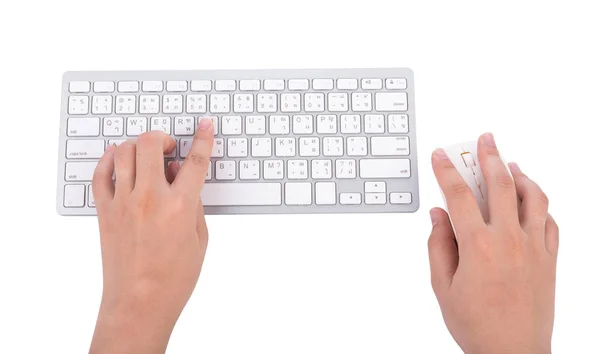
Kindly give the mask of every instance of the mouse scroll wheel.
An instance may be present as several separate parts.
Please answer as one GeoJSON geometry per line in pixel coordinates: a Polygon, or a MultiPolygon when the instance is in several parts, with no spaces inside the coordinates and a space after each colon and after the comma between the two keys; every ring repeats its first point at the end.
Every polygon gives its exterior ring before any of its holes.
{"type": "Polygon", "coordinates": [[[469,168],[473,167],[476,165],[475,161],[473,157],[470,152],[464,152],[466,153],[462,153],[461,156],[466,167],[469,168]]]}

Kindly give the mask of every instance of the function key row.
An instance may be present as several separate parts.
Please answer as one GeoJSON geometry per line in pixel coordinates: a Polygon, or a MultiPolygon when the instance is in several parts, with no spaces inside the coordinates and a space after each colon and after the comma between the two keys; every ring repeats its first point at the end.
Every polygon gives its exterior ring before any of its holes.
{"type": "MultiPolygon", "coordinates": [[[[258,91],[262,88],[266,91],[305,91],[310,89],[311,85],[313,90],[332,90],[336,88],[340,90],[357,90],[359,86],[359,79],[353,78],[342,78],[338,79],[321,78],[317,79],[270,79],[260,80],[256,79],[242,80],[199,80],[183,81],[179,80],[167,81],[120,81],[116,82],[110,81],[98,81],[92,83],[88,81],[74,81],[69,83],[69,93],[88,93],[92,91],[98,93],[111,93],[115,91],[129,93],[140,92],[185,92],[189,91],[198,92],[220,91],[224,92],[237,91],[258,91]]],[[[389,90],[406,90],[408,81],[404,78],[362,78],[360,82],[360,88],[364,90],[382,90],[384,87],[389,90]]]]}

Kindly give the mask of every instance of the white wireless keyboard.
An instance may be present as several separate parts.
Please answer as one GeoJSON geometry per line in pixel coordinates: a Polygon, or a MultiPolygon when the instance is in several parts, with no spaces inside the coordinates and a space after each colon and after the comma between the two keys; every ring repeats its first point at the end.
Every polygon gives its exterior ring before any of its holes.
{"type": "Polygon", "coordinates": [[[177,140],[177,150],[164,160],[183,160],[188,153],[199,117],[211,116],[215,125],[215,139],[210,166],[202,196],[206,214],[321,213],[358,213],[413,212],[419,208],[419,197],[413,72],[406,68],[325,69],[201,71],[103,71],[68,72],[62,77],[56,208],[60,215],[96,215],[91,183],[96,164],[109,144],[119,144],[150,130],[162,130],[177,140]]]}

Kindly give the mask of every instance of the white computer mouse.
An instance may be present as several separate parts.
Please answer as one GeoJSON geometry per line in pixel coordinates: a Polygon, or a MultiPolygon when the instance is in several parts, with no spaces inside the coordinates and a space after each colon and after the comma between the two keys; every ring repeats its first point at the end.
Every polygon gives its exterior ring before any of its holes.
{"type": "MultiPolygon", "coordinates": [[[[487,187],[478,158],[477,142],[465,142],[446,147],[444,149],[449,158],[466,183],[468,184],[476,199],[483,218],[485,222],[489,222],[489,213],[488,204],[487,187]]],[[[442,191],[443,198],[447,208],[446,199],[442,191]]]]}

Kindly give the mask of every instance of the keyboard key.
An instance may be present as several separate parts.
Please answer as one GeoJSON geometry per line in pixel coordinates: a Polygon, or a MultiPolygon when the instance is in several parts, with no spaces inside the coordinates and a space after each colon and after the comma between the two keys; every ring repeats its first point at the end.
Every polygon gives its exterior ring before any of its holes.
{"type": "Polygon", "coordinates": [[[308,179],[308,160],[287,160],[287,170],[288,178],[293,180],[298,179],[308,179]]]}
{"type": "Polygon", "coordinates": [[[250,206],[273,205],[281,205],[282,201],[282,189],[280,183],[270,183],[243,182],[239,183],[206,183],[202,190],[201,199],[204,206],[250,206]]]}
{"type": "Polygon", "coordinates": [[[180,136],[190,136],[195,134],[195,121],[194,117],[186,116],[175,117],[174,130],[174,134],[180,136]]]}
{"type": "Polygon", "coordinates": [[[266,132],[266,116],[246,116],[246,134],[251,135],[264,135],[266,132]]]}
{"type": "Polygon", "coordinates": [[[103,119],[103,136],[122,136],[124,131],[123,128],[123,117],[107,117],[103,119]]]}
{"type": "Polygon", "coordinates": [[[286,205],[308,205],[312,204],[312,184],[307,182],[289,182],[285,184],[285,201],[286,205]]]}
{"type": "Polygon", "coordinates": [[[161,81],[143,81],[142,84],[142,91],[147,92],[159,92],[163,91],[163,82],[161,81]]]}
{"type": "Polygon", "coordinates": [[[207,80],[195,80],[191,81],[191,91],[196,92],[206,92],[211,91],[212,87],[212,85],[211,81],[207,80]]]}
{"type": "Polygon", "coordinates": [[[151,120],[150,126],[150,130],[152,131],[156,130],[161,131],[169,135],[171,134],[171,118],[169,117],[152,117],[151,120]]]}
{"type": "Polygon", "coordinates": [[[185,159],[189,153],[193,140],[194,139],[183,139],[179,140],[179,154],[182,159],[185,159]]]}
{"type": "Polygon", "coordinates": [[[393,204],[410,204],[412,201],[412,194],[410,193],[390,193],[390,203],[393,204]]]}
{"type": "Polygon", "coordinates": [[[301,112],[300,95],[299,93],[288,93],[286,94],[281,94],[281,111],[284,112],[301,112]]]}
{"type": "Polygon", "coordinates": [[[93,96],[92,103],[92,114],[108,114],[112,113],[112,96],[108,95],[96,95],[98,96],[93,96]]]}
{"type": "Polygon", "coordinates": [[[313,79],[313,89],[316,90],[329,90],[333,89],[333,80],[331,79],[313,79]]]}
{"type": "Polygon", "coordinates": [[[411,176],[410,159],[361,159],[359,169],[361,178],[407,178],[411,176]]]}
{"type": "Polygon", "coordinates": [[[332,164],[331,160],[312,160],[312,179],[332,179],[332,164]]]}
{"type": "Polygon", "coordinates": [[[139,111],[140,114],[158,114],[160,110],[159,106],[160,104],[160,95],[141,95],[139,98],[140,102],[139,111]]]}
{"type": "Polygon", "coordinates": [[[258,94],[257,97],[257,112],[264,113],[272,113],[277,111],[277,95],[275,94],[258,94]]]}
{"type": "Polygon", "coordinates": [[[388,131],[391,133],[408,133],[409,129],[408,124],[408,116],[404,114],[389,114],[388,117],[388,131]]]}
{"type": "Polygon", "coordinates": [[[254,98],[252,94],[236,94],[233,99],[234,103],[234,112],[239,113],[252,113],[254,110],[254,98]]]}
{"type": "Polygon", "coordinates": [[[317,115],[316,119],[317,121],[317,133],[322,134],[333,134],[337,133],[337,119],[336,115],[317,115]]]}
{"type": "Polygon", "coordinates": [[[136,117],[128,117],[127,120],[127,128],[126,132],[128,136],[138,136],[144,133],[148,130],[148,124],[147,119],[148,118],[144,117],[134,116],[136,117]]]}
{"type": "Polygon", "coordinates": [[[265,80],[264,81],[264,90],[269,91],[280,91],[284,90],[285,86],[284,80],[280,79],[267,79],[265,80]]]}
{"type": "Polygon", "coordinates": [[[284,179],[284,172],[283,174],[284,167],[284,162],[281,160],[265,160],[263,163],[263,168],[264,172],[263,178],[271,180],[272,179],[284,179]]]}
{"type": "Polygon", "coordinates": [[[248,143],[247,138],[231,138],[227,139],[228,145],[227,149],[227,153],[228,157],[248,157],[248,143]]]}
{"type": "Polygon", "coordinates": [[[260,162],[257,160],[248,160],[244,161],[240,161],[240,180],[258,180],[260,177],[260,162]]]}
{"type": "Polygon", "coordinates": [[[66,207],[83,207],[85,203],[85,185],[66,185],[64,188],[64,194],[63,205],[66,207]]]}
{"type": "Polygon", "coordinates": [[[382,204],[386,204],[386,194],[384,193],[365,193],[365,204],[371,205],[376,204],[380,205],[382,204]]]}
{"type": "Polygon", "coordinates": [[[99,158],[103,155],[105,147],[104,146],[104,140],[67,140],[66,149],[66,157],[69,159],[95,159],[99,158]]]}
{"type": "Polygon", "coordinates": [[[116,101],[115,114],[134,114],[136,110],[136,96],[130,95],[118,95],[116,97],[116,101]]]}
{"type": "Polygon", "coordinates": [[[407,111],[407,92],[385,92],[383,93],[375,93],[376,111],[407,111]]]}
{"type": "Polygon", "coordinates": [[[74,93],[88,93],[90,90],[90,82],[86,81],[74,81],[69,83],[69,92],[74,93]]]}
{"type": "Polygon", "coordinates": [[[242,132],[242,116],[223,116],[222,119],[222,127],[221,127],[223,135],[240,135],[242,132]]]}
{"type": "Polygon", "coordinates": [[[235,161],[216,161],[215,170],[217,171],[215,176],[217,180],[236,180],[236,165],[235,161]]]}
{"type": "Polygon", "coordinates": [[[285,115],[271,115],[269,122],[269,130],[270,134],[289,134],[290,130],[289,116],[285,115]]]}
{"type": "Polygon", "coordinates": [[[315,184],[316,204],[319,205],[332,205],[336,204],[336,184],[333,182],[318,182],[315,184]]]}
{"type": "Polygon", "coordinates": [[[367,137],[347,137],[347,156],[367,156],[367,137]]]}
{"type": "Polygon", "coordinates": [[[296,115],[292,117],[293,123],[293,134],[313,134],[313,115],[296,115]]]}
{"type": "Polygon", "coordinates": [[[357,112],[370,111],[372,110],[372,97],[371,93],[352,93],[351,97],[352,103],[352,110],[357,112]]]}
{"type": "Polygon", "coordinates": [[[213,142],[213,148],[211,152],[211,157],[224,157],[224,139],[222,138],[215,138],[213,142]]]}
{"type": "Polygon", "coordinates": [[[324,97],[324,93],[306,93],[304,96],[305,101],[304,102],[304,110],[307,112],[322,112],[325,110],[324,97]]]}
{"type": "Polygon", "coordinates": [[[386,191],[386,183],[383,181],[378,181],[376,182],[365,182],[365,193],[385,193],[386,191]]]}
{"type": "Polygon", "coordinates": [[[206,94],[191,94],[186,96],[186,113],[206,113],[206,94]]]}
{"type": "Polygon", "coordinates": [[[361,131],[361,123],[360,116],[358,115],[341,115],[341,132],[345,134],[353,134],[360,133],[361,131]]]}
{"type": "Polygon", "coordinates": [[[98,136],[100,133],[100,118],[69,118],[67,121],[67,136],[98,136]]]}
{"type": "Polygon", "coordinates": [[[371,137],[371,154],[374,156],[396,156],[409,155],[409,138],[406,136],[400,136],[396,137],[371,137]]]}
{"type": "Polygon", "coordinates": [[[118,84],[118,91],[123,93],[136,92],[139,90],[139,83],[136,81],[120,81],[118,84]]]}
{"type": "Polygon", "coordinates": [[[340,193],[340,204],[347,205],[357,205],[361,204],[361,194],[359,193],[340,193]]]}
{"type": "Polygon", "coordinates": [[[260,90],[260,80],[241,80],[240,83],[240,91],[256,91],[260,90]]]}
{"type": "Polygon", "coordinates": [[[216,80],[215,86],[215,90],[218,91],[235,91],[236,87],[236,83],[235,80],[216,80]]]}
{"type": "Polygon", "coordinates": [[[342,156],[344,152],[343,145],[343,137],[323,137],[323,156],[342,156]]]}
{"type": "Polygon", "coordinates": [[[187,91],[187,81],[167,81],[166,88],[167,92],[183,92],[187,91]]]}
{"type": "Polygon", "coordinates": [[[179,114],[183,113],[183,96],[181,95],[164,95],[163,98],[163,113],[167,114],[172,113],[179,114]]]}
{"type": "Polygon", "coordinates": [[[89,162],[67,162],[65,165],[65,181],[92,181],[93,175],[98,162],[97,161],[89,162]]]}
{"type": "Polygon", "coordinates": [[[251,142],[252,146],[252,157],[268,157],[272,156],[272,138],[253,138],[251,142]]]}
{"type": "Polygon", "coordinates": [[[341,159],[336,161],[336,178],[341,179],[352,179],[356,178],[356,160],[349,160],[341,159]]]}
{"type": "Polygon", "coordinates": [[[110,81],[100,81],[94,83],[94,92],[99,93],[110,93],[114,92],[115,88],[115,86],[114,82],[110,81]]]}
{"type": "Polygon", "coordinates": [[[83,115],[88,114],[89,110],[89,96],[70,96],[68,106],[68,113],[71,115],[83,115]]]}
{"type": "Polygon", "coordinates": [[[275,155],[278,157],[291,157],[295,156],[296,152],[296,146],[294,138],[275,138],[275,155]]]}
{"type": "Polygon", "coordinates": [[[407,80],[404,78],[390,78],[386,79],[386,89],[393,90],[397,89],[402,90],[406,89],[407,87],[407,80]]]}
{"type": "Polygon", "coordinates": [[[319,138],[312,137],[310,138],[299,138],[299,144],[300,156],[306,157],[310,157],[319,156],[320,152],[319,138]]]}
{"type": "Polygon", "coordinates": [[[292,91],[295,91],[308,90],[309,86],[309,80],[307,79],[290,79],[288,82],[288,89],[292,91]]]}
{"type": "Polygon", "coordinates": [[[368,114],[364,116],[365,132],[368,133],[383,133],[385,132],[384,121],[384,116],[382,115],[372,115],[368,114]]]}
{"type": "Polygon", "coordinates": [[[230,113],[230,96],[227,94],[210,94],[210,109],[211,113],[230,113]]]}
{"type": "Polygon", "coordinates": [[[348,111],[348,93],[328,93],[328,110],[331,112],[344,112],[348,111]]]}
{"type": "Polygon", "coordinates": [[[374,78],[369,78],[365,79],[361,79],[361,88],[365,90],[377,90],[382,89],[382,80],[380,79],[374,78]]]}
{"type": "Polygon", "coordinates": [[[337,82],[337,88],[340,90],[356,90],[358,87],[358,80],[356,79],[338,79],[337,82]]]}

